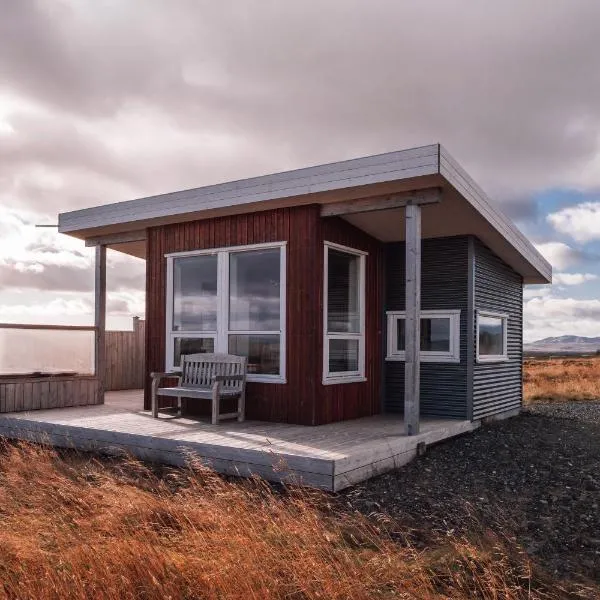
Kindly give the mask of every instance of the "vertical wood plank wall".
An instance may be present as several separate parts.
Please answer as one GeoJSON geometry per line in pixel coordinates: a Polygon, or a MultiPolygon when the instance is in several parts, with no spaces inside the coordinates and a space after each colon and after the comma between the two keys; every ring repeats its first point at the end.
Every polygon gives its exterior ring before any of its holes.
{"type": "Polygon", "coordinates": [[[135,317],[132,331],[105,331],[105,391],[113,390],[140,389],[144,387],[145,359],[144,345],[145,341],[145,322],[135,317]]]}
{"type": "Polygon", "coordinates": [[[318,227],[320,216],[320,206],[308,205],[176,224],[148,229],[147,245],[146,294],[146,365],[145,408],[150,407],[150,372],[165,370],[165,333],[166,253],[260,243],[287,241],[287,361],[287,384],[249,383],[247,390],[247,417],[252,419],[303,424],[313,424],[318,346],[317,316],[318,302],[316,296],[318,275],[315,267],[319,261],[318,227]]]}
{"type": "Polygon", "coordinates": [[[0,413],[64,407],[98,404],[98,379],[94,377],[57,376],[53,377],[12,378],[8,377],[0,378],[0,413]]]}

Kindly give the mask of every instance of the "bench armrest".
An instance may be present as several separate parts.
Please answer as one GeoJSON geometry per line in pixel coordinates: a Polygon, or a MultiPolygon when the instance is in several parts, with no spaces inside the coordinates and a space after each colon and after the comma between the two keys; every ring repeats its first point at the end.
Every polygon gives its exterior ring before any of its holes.
{"type": "Polygon", "coordinates": [[[160,379],[170,377],[181,377],[181,373],[179,372],[153,372],[150,374],[152,379],[160,379]]]}
{"type": "Polygon", "coordinates": [[[214,382],[231,381],[242,381],[246,378],[246,374],[239,374],[237,375],[215,375],[212,377],[212,381],[214,382]]]}

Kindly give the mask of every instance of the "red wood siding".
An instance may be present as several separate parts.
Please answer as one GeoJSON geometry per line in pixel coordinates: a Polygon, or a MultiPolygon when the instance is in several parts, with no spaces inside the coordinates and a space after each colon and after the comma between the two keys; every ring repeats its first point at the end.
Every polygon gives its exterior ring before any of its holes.
{"type": "MultiPolygon", "coordinates": [[[[323,336],[319,336],[319,378],[316,423],[321,424],[373,415],[381,412],[382,399],[381,388],[383,361],[383,301],[384,257],[382,243],[340,218],[332,217],[321,220],[319,275],[320,284],[318,289],[319,305],[323,303],[323,242],[327,241],[368,252],[366,261],[365,366],[366,382],[322,385],[323,336]]],[[[323,313],[321,309],[318,316],[319,322],[319,330],[323,332],[323,313]]]]}
{"type": "Polygon", "coordinates": [[[318,261],[318,234],[319,206],[310,205],[176,224],[148,229],[146,298],[147,304],[146,355],[147,373],[145,389],[145,406],[149,409],[150,393],[150,372],[165,370],[165,325],[166,253],[270,242],[287,241],[287,339],[286,356],[287,384],[253,383],[248,384],[247,417],[253,419],[313,425],[318,344],[317,303],[314,266],[318,261]]]}
{"type": "Polygon", "coordinates": [[[374,414],[380,411],[380,388],[382,368],[382,292],[383,270],[382,247],[377,241],[339,218],[321,219],[319,205],[309,205],[170,225],[148,229],[147,253],[146,322],[146,364],[145,407],[150,405],[150,372],[165,370],[165,325],[166,253],[270,242],[287,241],[287,305],[286,384],[250,383],[248,387],[247,416],[252,419],[303,424],[320,424],[374,414]],[[323,240],[332,241],[369,252],[366,269],[367,290],[366,315],[366,373],[368,381],[364,383],[322,386],[323,315],[322,311],[323,289],[323,240]]]}

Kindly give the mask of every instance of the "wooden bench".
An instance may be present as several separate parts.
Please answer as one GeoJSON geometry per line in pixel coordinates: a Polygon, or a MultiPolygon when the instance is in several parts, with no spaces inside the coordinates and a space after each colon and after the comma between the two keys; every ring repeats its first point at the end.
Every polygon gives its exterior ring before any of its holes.
{"type": "Polygon", "coordinates": [[[152,414],[154,418],[158,418],[158,396],[177,397],[179,413],[181,415],[181,399],[186,398],[208,400],[212,401],[212,413],[211,421],[213,425],[224,419],[236,418],[241,422],[245,417],[246,357],[224,354],[214,354],[203,353],[181,356],[181,372],[173,372],[151,373],[152,381],[152,414]],[[223,398],[237,399],[237,412],[220,414],[220,403],[223,398]],[[178,383],[176,387],[159,387],[161,379],[168,377],[178,377],[178,383]]]}

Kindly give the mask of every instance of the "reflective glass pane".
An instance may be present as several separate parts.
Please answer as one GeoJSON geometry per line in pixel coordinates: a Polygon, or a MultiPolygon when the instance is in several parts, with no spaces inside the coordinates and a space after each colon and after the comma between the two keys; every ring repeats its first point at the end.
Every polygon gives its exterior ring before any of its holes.
{"type": "Polygon", "coordinates": [[[71,373],[83,375],[89,375],[94,373],[95,341],[94,331],[80,330],[6,329],[0,328],[0,375],[14,374],[47,373],[71,373]]]}
{"type": "Polygon", "coordinates": [[[280,335],[229,335],[229,353],[240,356],[246,356],[248,359],[248,374],[257,374],[280,375],[280,335]]]}
{"type": "Polygon", "coordinates": [[[421,320],[420,329],[420,351],[443,352],[450,352],[450,318],[426,318],[421,320]]]}
{"type": "Polygon", "coordinates": [[[173,363],[175,367],[180,366],[181,362],[181,356],[200,353],[214,353],[214,338],[175,338],[174,343],[174,361],[173,363]]]}
{"type": "Polygon", "coordinates": [[[236,331],[280,331],[280,248],[235,253],[231,253],[229,267],[230,291],[229,329],[236,331]]]}
{"type": "Polygon", "coordinates": [[[503,320],[502,318],[483,316],[478,316],[479,335],[479,355],[503,355],[504,351],[503,347],[504,343],[503,320]]]}
{"type": "Polygon", "coordinates": [[[339,333],[360,333],[360,284],[359,279],[360,257],[328,248],[327,298],[328,332],[339,333]]]}
{"type": "Polygon", "coordinates": [[[397,351],[405,351],[405,319],[400,317],[397,321],[397,351]]]}
{"type": "MultiPolygon", "coordinates": [[[[450,319],[443,317],[441,318],[422,318],[420,324],[420,350],[426,352],[450,352],[450,319]]],[[[405,319],[402,318],[397,320],[397,351],[405,351],[405,319]]]]}
{"type": "Polygon", "coordinates": [[[173,331],[216,331],[217,325],[217,255],[200,255],[173,259],[173,331]]]}
{"type": "Polygon", "coordinates": [[[359,341],[352,339],[329,339],[329,371],[332,373],[355,372],[359,370],[359,341]]]}

